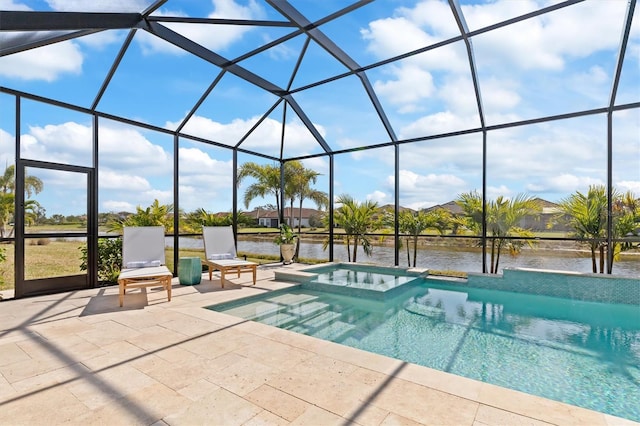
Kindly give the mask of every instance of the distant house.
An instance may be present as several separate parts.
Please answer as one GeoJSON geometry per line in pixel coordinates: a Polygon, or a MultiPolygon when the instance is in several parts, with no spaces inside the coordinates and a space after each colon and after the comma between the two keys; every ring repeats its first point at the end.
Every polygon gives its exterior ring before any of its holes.
{"type": "MultiPolygon", "coordinates": [[[[256,220],[259,226],[274,228],[279,227],[279,216],[277,210],[256,209],[245,214],[256,220]]],[[[301,227],[310,227],[310,220],[314,217],[319,217],[323,213],[317,209],[302,208],[301,221],[300,219],[301,227]]],[[[291,223],[291,208],[284,208],[284,215],[285,223],[292,227],[297,227],[298,225],[300,212],[299,209],[294,207],[293,212],[293,223],[291,223]]]]}
{"type": "Polygon", "coordinates": [[[428,212],[440,209],[443,209],[450,212],[453,216],[459,216],[464,214],[463,210],[455,201],[451,201],[444,204],[441,204],[437,205],[424,209],[424,211],[428,212]]]}
{"type": "Polygon", "coordinates": [[[527,216],[522,219],[519,226],[525,229],[530,229],[534,231],[543,231],[548,230],[565,231],[568,229],[566,225],[562,224],[554,224],[553,221],[557,217],[561,210],[558,204],[539,198],[534,199],[542,209],[538,216],[527,216]]]}
{"type": "MultiPolygon", "coordinates": [[[[394,205],[392,204],[386,204],[386,205],[379,207],[379,209],[384,211],[387,212],[393,213],[395,210],[394,205]]],[[[412,209],[407,207],[399,206],[398,210],[401,212],[404,211],[409,211],[414,212],[416,211],[412,209]]]]}
{"type": "MultiPolygon", "coordinates": [[[[535,198],[541,208],[541,212],[536,215],[529,215],[524,217],[519,224],[520,228],[529,229],[533,231],[543,231],[547,230],[566,231],[568,226],[561,224],[553,224],[550,228],[549,225],[553,223],[553,219],[557,216],[560,211],[558,204],[539,198],[535,198]]],[[[451,201],[444,204],[433,206],[424,210],[427,211],[432,211],[441,208],[449,211],[453,216],[458,216],[464,215],[463,209],[454,201],[451,201]]]]}

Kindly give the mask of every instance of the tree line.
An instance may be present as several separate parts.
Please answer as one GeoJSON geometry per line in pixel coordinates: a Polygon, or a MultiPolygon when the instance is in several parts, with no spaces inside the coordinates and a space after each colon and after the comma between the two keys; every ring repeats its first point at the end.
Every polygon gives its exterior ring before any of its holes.
{"type": "MultiPolygon", "coordinates": [[[[484,224],[489,241],[490,273],[498,273],[501,253],[505,250],[514,255],[520,252],[524,244],[531,244],[532,230],[521,227],[524,217],[540,215],[542,209],[537,199],[525,194],[519,194],[512,198],[502,196],[487,201],[484,210],[482,195],[475,190],[457,195],[455,202],[462,210],[463,214],[455,215],[443,208],[417,211],[403,210],[399,212],[398,225],[400,236],[399,247],[406,248],[407,266],[416,266],[418,239],[428,230],[434,230],[441,235],[448,233],[481,236],[484,224]]],[[[608,247],[607,236],[608,194],[604,185],[591,185],[585,193],[578,191],[559,201],[557,211],[549,225],[564,223],[571,229],[570,236],[589,247],[592,261],[592,272],[604,272],[607,253],[611,250],[615,261],[620,253],[638,246],[624,237],[640,235],[640,201],[632,192],[620,193],[614,189],[612,193],[612,247],[608,247]]],[[[255,198],[273,196],[277,210],[281,212],[281,198],[290,206],[290,224],[294,224],[294,215],[297,206],[299,233],[301,229],[303,201],[312,200],[320,210],[329,206],[328,194],[313,188],[320,174],[303,166],[300,161],[289,161],[283,165],[284,186],[281,185],[280,166],[276,163],[263,165],[251,162],[243,163],[238,172],[238,186],[248,177],[254,181],[245,189],[243,201],[246,208],[255,198]]],[[[349,261],[356,262],[359,247],[369,257],[374,247],[372,233],[390,233],[395,226],[395,215],[380,208],[377,203],[369,200],[360,202],[346,193],[335,198],[334,226],[343,229],[335,238],[343,239],[349,261]]],[[[109,230],[118,232],[125,226],[163,225],[169,234],[174,232],[174,206],[155,201],[146,208],[138,206],[133,214],[102,214],[101,218],[109,230]]],[[[15,166],[8,166],[0,181],[0,237],[10,237],[13,231],[9,224],[13,219],[15,192],[15,166]]],[[[180,231],[186,233],[200,233],[202,226],[232,225],[234,215],[209,212],[201,208],[191,212],[179,212],[180,231]]],[[[25,176],[25,193],[29,197],[42,191],[43,182],[35,176],[25,176]]],[[[25,217],[36,219],[39,205],[33,199],[25,202],[25,217]]],[[[255,219],[240,211],[235,218],[240,226],[255,226],[255,219]]],[[[328,228],[328,214],[321,219],[328,228]]],[[[61,215],[53,215],[52,220],[61,221],[61,215]]],[[[330,242],[326,239],[324,243],[325,249],[330,242]]]]}

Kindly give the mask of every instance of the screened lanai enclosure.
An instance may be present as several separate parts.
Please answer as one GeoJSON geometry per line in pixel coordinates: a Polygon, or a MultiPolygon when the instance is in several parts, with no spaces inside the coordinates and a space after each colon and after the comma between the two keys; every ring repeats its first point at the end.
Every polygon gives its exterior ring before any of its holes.
{"type": "Polygon", "coordinates": [[[237,234],[239,251],[277,255],[280,248],[260,236],[283,221],[301,229],[300,257],[324,260],[355,260],[354,243],[359,251],[357,261],[445,270],[494,273],[512,265],[640,276],[640,23],[636,0],[378,0],[374,1],[182,0],[84,1],[16,0],[0,3],[0,163],[3,168],[0,213],[0,285],[15,289],[15,297],[98,286],[98,265],[107,261],[98,245],[117,236],[105,223],[132,214],[167,217],[167,245],[174,270],[183,251],[196,247],[198,227],[188,226],[188,217],[227,216],[237,234]],[[290,191],[287,163],[300,166],[295,176],[308,176],[301,189],[290,191]],[[363,228],[350,222],[348,206],[369,212],[363,228]],[[246,171],[279,169],[275,184],[246,171]]]}

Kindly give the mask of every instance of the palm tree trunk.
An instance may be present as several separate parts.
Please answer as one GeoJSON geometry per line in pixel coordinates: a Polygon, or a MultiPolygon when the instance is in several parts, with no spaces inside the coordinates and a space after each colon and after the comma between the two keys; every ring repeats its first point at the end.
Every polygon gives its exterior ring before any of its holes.
{"type": "Polygon", "coordinates": [[[498,271],[496,267],[496,252],[498,251],[496,245],[496,239],[492,237],[491,242],[491,273],[495,275],[498,271]]]}
{"type": "Polygon", "coordinates": [[[353,253],[353,261],[354,263],[356,262],[358,243],[358,237],[356,236],[354,236],[353,253]]]}
{"type": "Polygon", "coordinates": [[[299,207],[298,222],[298,233],[302,232],[301,231],[301,227],[302,211],[302,207],[303,199],[301,196],[300,201],[299,207]]]}
{"type": "Polygon", "coordinates": [[[498,269],[499,265],[501,250],[503,242],[502,240],[499,240],[497,246],[497,251],[495,265],[494,273],[498,274],[498,269]]]}
{"type": "Polygon", "coordinates": [[[492,238],[491,247],[491,260],[490,265],[491,263],[490,269],[490,273],[495,273],[494,271],[494,267],[495,249],[495,239],[492,238]]]}
{"type": "Polygon", "coordinates": [[[407,237],[405,242],[406,246],[407,254],[407,258],[408,266],[410,266],[411,265],[410,260],[410,251],[409,242],[409,238],[407,237]]]}
{"type": "Polygon", "coordinates": [[[417,245],[418,239],[417,234],[415,237],[414,235],[413,260],[413,267],[417,266],[416,265],[417,255],[417,245]]]}
{"type": "Polygon", "coordinates": [[[346,247],[348,258],[348,262],[351,262],[351,258],[350,243],[350,237],[348,236],[346,236],[346,247]]]}
{"type": "Polygon", "coordinates": [[[294,201],[295,200],[291,199],[290,206],[290,221],[289,226],[292,228],[294,228],[294,211],[293,204],[294,206],[294,201]]]}
{"type": "Polygon", "coordinates": [[[597,273],[597,268],[596,257],[595,248],[594,244],[591,244],[591,251],[592,267],[592,271],[593,273],[597,273]]]}

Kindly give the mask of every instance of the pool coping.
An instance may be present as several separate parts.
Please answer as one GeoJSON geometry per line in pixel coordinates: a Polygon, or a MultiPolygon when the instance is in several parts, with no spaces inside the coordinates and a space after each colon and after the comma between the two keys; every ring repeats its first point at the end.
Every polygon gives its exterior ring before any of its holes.
{"type": "Polygon", "coordinates": [[[356,265],[364,267],[368,266],[391,271],[396,271],[401,270],[417,276],[426,277],[429,270],[425,268],[409,268],[386,266],[372,265],[361,263],[329,262],[311,265],[305,265],[304,269],[287,269],[283,271],[274,271],[275,274],[274,279],[276,280],[299,283],[305,282],[318,276],[320,273],[307,272],[307,270],[329,266],[351,265],[350,266],[356,265]]]}

